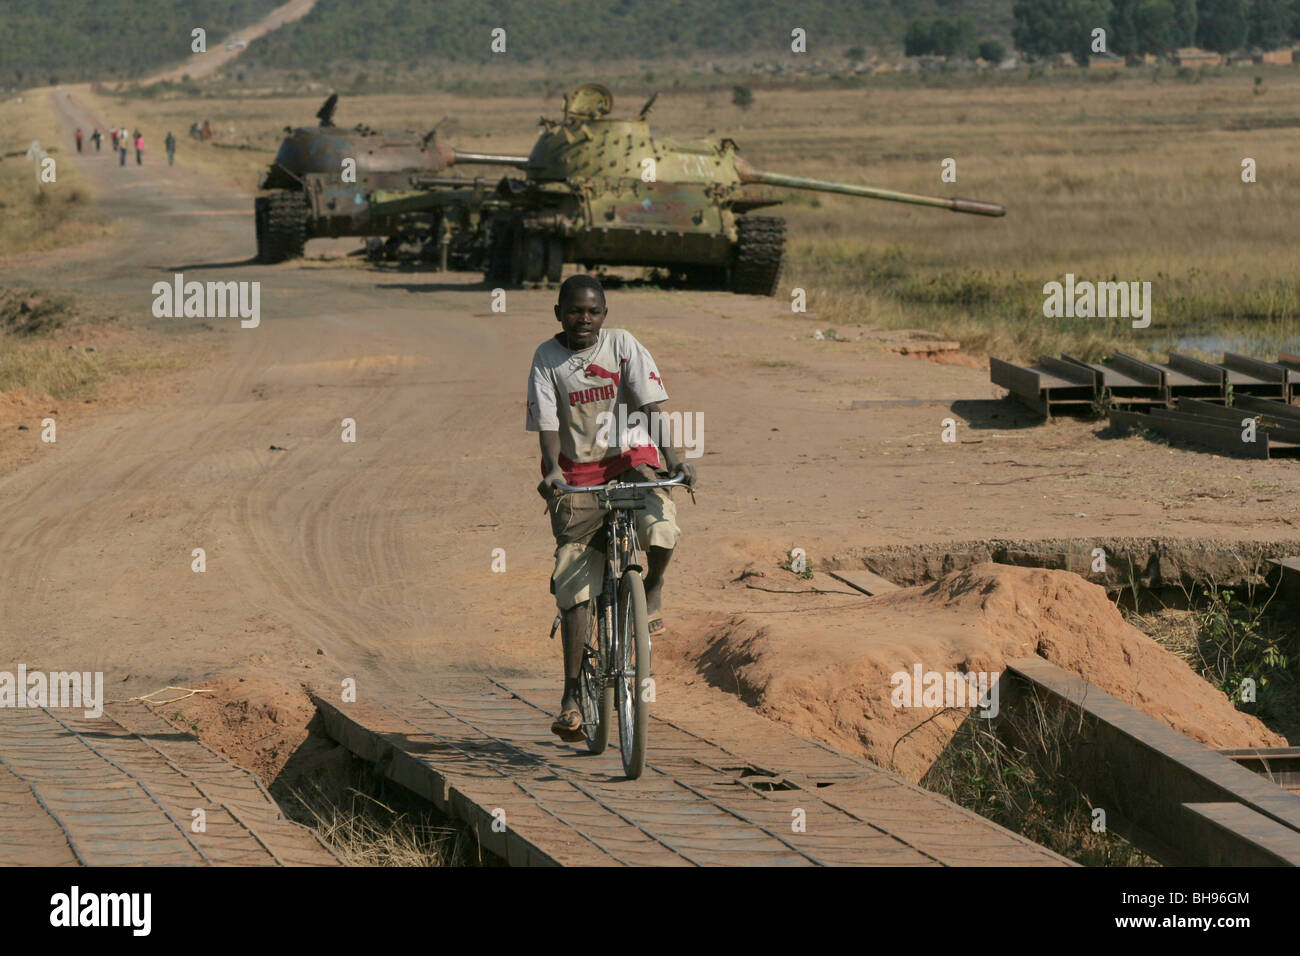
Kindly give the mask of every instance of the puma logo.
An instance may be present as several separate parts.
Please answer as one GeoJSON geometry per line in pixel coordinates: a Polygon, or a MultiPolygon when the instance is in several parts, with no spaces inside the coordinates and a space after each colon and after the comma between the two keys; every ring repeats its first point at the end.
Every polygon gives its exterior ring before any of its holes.
{"type": "Polygon", "coordinates": [[[596,364],[589,364],[583,372],[589,377],[594,377],[606,379],[612,381],[615,386],[620,385],[620,374],[617,372],[611,372],[596,364]]]}
{"type": "Polygon", "coordinates": [[[649,378],[654,381],[658,383],[661,388],[664,386],[662,380],[656,372],[652,371],[649,374],[649,378]]]}

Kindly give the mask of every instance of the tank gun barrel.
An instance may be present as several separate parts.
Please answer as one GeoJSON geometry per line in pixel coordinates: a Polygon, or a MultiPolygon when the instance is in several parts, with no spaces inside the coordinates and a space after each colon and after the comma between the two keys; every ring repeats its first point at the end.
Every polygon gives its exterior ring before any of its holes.
{"type": "Polygon", "coordinates": [[[469,152],[460,150],[453,150],[454,159],[453,164],[472,165],[497,165],[523,168],[527,166],[530,157],[525,156],[469,152]]]}
{"type": "Polygon", "coordinates": [[[955,212],[997,217],[1006,215],[1006,208],[1000,204],[976,200],[927,196],[874,187],[861,186],[788,175],[759,170],[738,159],[737,166],[741,182],[749,184],[763,184],[788,188],[828,192],[891,201],[945,208],[955,212]]]}
{"type": "Polygon", "coordinates": [[[458,177],[416,176],[412,178],[412,185],[419,189],[452,187],[463,188],[472,188],[483,190],[495,187],[497,180],[480,177],[469,179],[458,177]]]}

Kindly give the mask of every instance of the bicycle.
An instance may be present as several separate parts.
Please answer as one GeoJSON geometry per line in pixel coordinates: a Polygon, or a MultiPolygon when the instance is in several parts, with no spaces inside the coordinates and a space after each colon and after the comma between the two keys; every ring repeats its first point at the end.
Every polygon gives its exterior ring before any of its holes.
{"type": "Polygon", "coordinates": [[[608,745],[613,705],[617,705],[622,766],[628,779],[637,779],[644,769],[649,719],[648,682],[651,675],[651,647],[639,545],[636,534],[634,512],[645,509],[645,495],[652,489],[686,485],[683,474],[670,479],[652,482],[616,482],[592,486],[572,486],[557,481],[554,487],[563,494],[593,493],[605,511],[606,561],[602,590],[593,605],[595,643],[590,625],[585,643],[580,678],[580,706],[588,749],[593,754],[602,753],[608,745]]]}

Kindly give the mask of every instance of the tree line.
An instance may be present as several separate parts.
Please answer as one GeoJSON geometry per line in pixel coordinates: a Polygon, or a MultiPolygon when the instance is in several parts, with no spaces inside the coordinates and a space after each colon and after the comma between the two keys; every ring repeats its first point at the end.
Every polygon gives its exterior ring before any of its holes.
{"type": "Polygon", "coordinates": [[[232,32],[258,20],[284,0],[62,0],[4,0],[0,5],[0,88],[37,86],[96,79],[124,79],[136,77],[162,66],[183,61],[191,55],[192,30],[204,28],[209,50],[225,42],[232,32]]]}
{"type": "Polygon", "coordinates": [[[808,59],[840,56],[842,50],[898,44],[910,16],[939,11],[958,1],[984,32],[1008,32],[1010,25],[1010,0],[801,0],[795,5],[786,0],[586,0],[440,0],[436,3],[412,3],[407,0],[320,0],[308,16],[252,45],[247,56],[251,64],[309,70],[345,61],[370,61],[413,67],[447,62],[550,62],[558,65],[654,58],[703,60],[739,53],[770,59],[791,55],[792,28],[806,31],[808,59]],[[490,31],[504,29],[505,57],[490,51],[490,31]]]}
{"type": "Polygon", "coordinates": [[[1082,65],[1094,50],[1094,30],[1106,29],[1106,52],[1121,54],[1166,54],[1181,47],[1195,46],[1225,54],[1249,46],[1272,50],[1300,38],[1300,0],[1016,0],[1013,6],[1013,39],[1018,50],[1035,55],[1070,53],[1082,65]]]}

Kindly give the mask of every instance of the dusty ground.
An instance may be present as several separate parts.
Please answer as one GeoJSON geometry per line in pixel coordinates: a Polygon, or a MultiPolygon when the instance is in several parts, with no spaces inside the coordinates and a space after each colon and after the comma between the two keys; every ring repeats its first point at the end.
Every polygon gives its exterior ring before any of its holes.
{"type": "MultiPolygon", "coordinates": [[[[239,678],[290,693],[303,681],[330,693],[342,677],[356,677],[361,693],[420,686],[448,670],[555,674],[560,650],[545,638],[554,612],[546,590],[553,546],[536,485],[537,443],[523,428],[522,396],[531,352],[553,330],[552,291],[511,291],[507,314],[496,314],[477,276],[384,272],[341,260],[266,266],[253,264],[252,197],[157,162],[120,168],[105,155],[82,160],[103,210],[120,227],[112,240],[6,264],[0,278],[74,292],[154,333],[203,332],[217,357],[172,378],[164,394],[140,394],[112,411],[62,423],[56,445],[38,445],[37,410],[18,402],[0,433],[0,453],[35,459],[0,476],[0,613],[4,658],[34,666],[104,670],[113,698],[141,694],[168,684],[221,689],[217,703],[185,704],[210,724],[239,725],[239,678]],[[178,272],[189,278],[262,282],[262,325],[242,330],[236,320],[153,319],[151,285],[178,272]],[[356,420],[357,443],[339,440],[344,418],[356,420]],[[190,570],[194,548],[206,549],[206,573],[190,570]],[[506,573],[491,571],[495,548],[506,551],[506,573]]],[[[818,316],[792,316],[782,300],[632,289],[610,294],[610,327],[628,327],[655,352],[675,409],[705,413],[698,505],[680,505],[685,537],[671,574],[658,706],[667,717],[709,704],[722,727],[740,702],[709,688],[690,658],[700,639],[735,616],[780,615],[793,640],[814,641],[877,610],[857,595],[765,596],[730,584],[750,563],[772,568],[791,547],[803,547],[814,567],[827,556],[868,546],[992,537],[1188,536],[1229,540],[1292,538],[1300,473],[1293,462],[1237,461],[1130,439],[1104,439],[1100,423],[1039,425],[997,397],[984,369],[930,362],[889,351],[893,337],[841,326],[844,342],[813,339],[818,316]],[[957,443],[941,442],[941,421],[958,421],[957,443]]],[[[921,633],[934,625],[935,605],[888,604],[896,629],[921,633]]],[[[57,101],[66,135],[86,117],[64,98],[57,101]]],[[[260,752],[255,734],[230,731],[231,748],[260,752]]],[[[281,748],[254,761],[269,776],[288,756],[281,748]]],[[[807,724],[806,732],[842,743],[842,730],[807,724]]],[[[312,245],[313,256],[353,245],[312,245]]],[[[1227,716],[1220,739],[1236,742],[1227,716]]]]}

